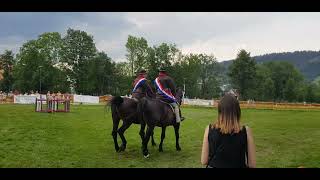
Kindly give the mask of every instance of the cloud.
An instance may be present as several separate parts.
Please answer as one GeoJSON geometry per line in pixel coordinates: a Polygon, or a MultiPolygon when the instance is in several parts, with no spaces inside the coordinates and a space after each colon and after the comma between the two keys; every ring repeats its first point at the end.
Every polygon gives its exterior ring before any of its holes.
{"type": "Polygon", "coordinates": [[[212,52],[218,59],[219,61],[232,59],[235,58],[239,50],[243,48],[250,52],[252,56],[275,52],[280,52],[302,50],[319,50],[319,43],[313,39],[319,39],[320,37],[319,31],[320,27],[317,23],[317,19],[320,18],[319,14],[287,13],[270,13],[268,18],[263,19],[266,21],[258,21],[258,23],[252,23],[246,26],[246,28],[241,30],[222,34],[214,38],[209,38],[206,40],[197,40],[190,44],[186,44],[182,47],[182,51],[188,53],[192,52],[195,53],[199,52],[206,53],[212,52]]]}
{"type": "Polygon", "coordinates": [[[2,53],[6,50],[12,50],[14,52],[18,52],[20,47],[23,43],[27,41],[24,37],[20,36],[15,36],[11,35],[13,36],[4,37],[0,37],[0,53],[2,53]]]}
{"type": "Polygon", "coordinates": [[[315,40],[320,39],[320,25],[318,22],[320,18],[320,13],[284,13],[280,12],[256,13],[251,12],[245,13],[215,12],[217,13],[205,12],[170,12],[166,13],[158,12],[117,12],[81,13],[71,12],[65,13],[59,12],[55,13],[51,12],[41,13],[7,13],[1,12],[0,17],[1,30],[0,33],[0,52],[6,49],[14,49],[16,52],[25,40],[33,39],[45,32],[59,32],[64,36],[68,27],[83,30],[93,35],[96,46],[100,51],[104,51],[116,61],[121,61],[125,59],[126,50],[125,45],[128,35],[132,35],[146,38],[150,46],[159,44],[163,42],[174,43],[185,53],[202,53],[213,54],[219,61],[233,59],[241,48],[248,50],[253,55],[257,55],[275,52],[301,50],[319,50],[319,43],[315,40]]]}
{"type": "MultiPolygon", "coordinates": [[[[65,36],[68,27],[85,31],[89,34],[93,35],[98,47],[108,52],[110,49],[105,49],[100,44],[105,45],[109,42],[114,43],[121,35],[122,31],[132,25],[126,20],[124,15],[117,13],[74,13],[70,12],[66,13],[11,13],[13,12],[8,13],[0,12],[0,24],[2,24],[0,35],[0,53],[6,49],[12,49],[16,52],[22,44],[28,40],[37,38],[41,34],[45,32],[58,32],[65,36]],[[17,36],[20,40],[15,40],[17,36]]],[[[113,48],[114,52],[119,52],[118,49],[113,48]]],[[[112,47],[110,45],[105,47],[112,47]]],[[[112,50],[111,54],[114,54],[112,50]]],[[[114,55],[118,57],[118,54],[114,55]]]]}

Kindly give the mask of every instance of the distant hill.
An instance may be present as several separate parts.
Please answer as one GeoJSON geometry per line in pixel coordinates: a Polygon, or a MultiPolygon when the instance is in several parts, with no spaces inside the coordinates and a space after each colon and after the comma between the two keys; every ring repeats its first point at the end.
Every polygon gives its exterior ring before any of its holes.
{"type": "MultiPolygon", "coordinates": [[[[274,53],[262,55],[260,56],[256,56],[252,57],[257,61],[255,62],[260,63],[274,61],[286,61],[292,63],[296,68],[300,70],[305,77],[306,79],[310,80],[310,81],[315,79],[316,77],[320,75],[320,51],[297,51],[293,52],[275,53],[274,53]]],[[[232,60],[227,60],[229,61],[224,61],[220,63],[226,68],[231,64],[232,60]]]]}

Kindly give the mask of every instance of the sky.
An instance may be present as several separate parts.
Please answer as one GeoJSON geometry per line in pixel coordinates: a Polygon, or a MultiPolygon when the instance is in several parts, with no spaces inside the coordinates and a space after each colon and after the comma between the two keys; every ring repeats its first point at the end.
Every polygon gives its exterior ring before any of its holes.
{"type": "Polygon", "coordinates": [[[148,42],[149,46],[158,45],[162,43],[175,43],[180,50],[185,54],[190,53],[203,53],[214,55],[218,61],[229,60],[235,58],[240,49],[244,49],[250,52],[252,56],[276,52],[282,52],[302,50],[320,50],[320,13],[302,12],[292,13],[294,12],[242,12],[0,12],[0,53],[7,49],[12,50],[17,53],[22,44],[29,40],[36,39],[37,36],[45,32],[59,32],[64,36],[68,28],[83,30],[93,36],[96,46],[99,51],[105,51],[114,61],[124,61],[126,52],[125,44],[129,35],[144,37],[148,42]]]}

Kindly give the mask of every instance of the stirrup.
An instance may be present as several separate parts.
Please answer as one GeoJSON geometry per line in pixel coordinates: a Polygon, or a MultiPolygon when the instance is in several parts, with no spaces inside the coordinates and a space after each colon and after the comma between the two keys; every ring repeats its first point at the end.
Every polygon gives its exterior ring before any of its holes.
{"type": "Polygon", "coordinates": [[[181,123],[184,119],[185,121],[185,117],[180,117],[181,123]]]}

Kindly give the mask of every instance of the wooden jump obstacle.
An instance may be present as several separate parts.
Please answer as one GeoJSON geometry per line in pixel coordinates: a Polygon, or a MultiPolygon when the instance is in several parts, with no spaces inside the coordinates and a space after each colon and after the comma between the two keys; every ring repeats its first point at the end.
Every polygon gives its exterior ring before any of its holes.
{"type": "Polygon", "coordinates": [[[70,112],[70,99],[56,99],[54,98],[49,100],[47,99],[40,98],[36,98],[35,107],[35,112],[45,112],[49,113],[54,112],[70,112]],[[46,104],[43,103],[46,102],[46,104]],[[63,108],[60,107],[62,106],[63,108]]]}

